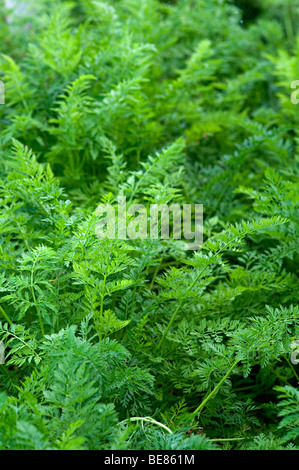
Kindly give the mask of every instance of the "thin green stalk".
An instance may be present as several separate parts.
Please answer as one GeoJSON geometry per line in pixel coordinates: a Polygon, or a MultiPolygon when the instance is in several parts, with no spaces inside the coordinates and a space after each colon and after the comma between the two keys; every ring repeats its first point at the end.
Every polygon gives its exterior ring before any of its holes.
{"type": "Polygon", "coordinates": [[[172,325],[175,319],[178,312],[183,304],[183,303],[185,299],[182,299],[178,304],[166,328],[166,329],[163,334],[158,344],[158,348],[160,348],[164,340],[168,333],[168,332],[172,325]]]}
{"type": "Polygon", "coordinates": [[[221,438],[219,439],[208,439],[212,442],[221,442],[238,441],[246,439],[244,438],[225,438],[221,439],[221,438]]]}
{"type": "Polygon", "coordinates": [[[11,331],[10,332],[10,336],[11,336],[15,338],[25,346],[31,350],[35,356],[36,357],[40,359],[40,356],[36,353],[34,348],[28,343],[25,342],[22,338],[11,331]]]}
{"type": "Polygon", "coordinates": [[[293,42],[294,40],[294,35],[295,37],[292,19],[292,6],[290,2],[287,2],[284,7],[284,20],[286,32],[287,37],[290,42],[293,42]]]}
{"type": "Polygon", "coordinates": [[[10,326],[11,325],[12,325],[13,322],[11,320],[2,307],[0,305],[0,311],[5,319],[6,319],[10,326]]]}
{"type": "MultiPolygon", "coordinates": [[[[180,300],[163,334],[158,344],[158,348],[160,348],[164,340],[168,333],[168,332],[172,325],[180,309],[184,303],[186,299],[186,296],[180,300]]],[[[198,280],[204,273],[206,270],[208,266],[205,267],[205,268],[201,270],[201,271],[191,284],[188,290],[187,294],[191,291],[198,280]]]]}
{"type": "Polygon", "coordinates": [[[35,264],[34,262],[33,268],[31,272],[31,291],[34,303],[39,320],[40,325],[43,338],[45,335],[44,326],[42,318],[40,314],[38,304],[35,295],[34,291],[33,278],[33,270],[35,266],[35,264]]]}
{"type": "Polygon", "coordinates": [[[103,314],[104,304],[105,291],[106,285],[107,273],[105,273],[104,276],[102,290],[101,295],[100,312],[100,316],[101,318],[103,314]]]}
{"type": "MultiPolygon", "coordinates": [[[[212,262],[217,259],[217,256],[226,250],[227,246],[224,246],[216,252],[211,258],[211,263],[203,268],[191,284],[187,292],[186,296],[181,299],[178,304],[165,330],[163,335],[158,344],[158,348],[160,348],[164,340],[167,335],[169,330],[173,323],[180,309],[186,300],[188,293],[192,290],[194,286],[202,276],[212,262]]],[[[237,238],[236,236],[232,241],[232,242],[236,240],[237,238]]]]}
{"type": "Polygon", "coordinates": [[[135,306],[135,302],[136,296],[137,286],[134,287],[132,302],[131,311],[131,316],[133,315],[135,306]]]}
{"type": "Polygon", "coordinates": [[[292,371],[298,382],[299,382],[299,377],[292,364],[286,356],[285,358],[292,371]]]}
{"type": "Polygon", "coordinates": [[[155,282],[155,280],[160,268],[160,264],[157,265],[152,278],[149,288],[149,290],[152,290],[153,286],[155,282]]]}
{"type": "Polygon", "coordinates": [[[133,421],[131,422],[138,421],[142,421],[149,422],[158,426],[166,430],[168,433],[173,434],[171,430],[165,425],[161,423],[150,417],[132,417],[125,420],[121,422],[133,421]]]}
{"type": "MultiPolygon", "coordinates": [[[[108,271],[109,255],[109,251],[107,256],[106,263],[106,270],[104,275],[102,288],[101,295],[100,312],[99,314],[101,320],[103,315],[104,309],[104,301],[106,286],[106,282],[108,275],[108,271]]],[[[102,338],[101,332],[99,332],[99,340],[103,339],[102,338]]]]}
{"type": "Polygon", "coordinates": [[[228,377],[236,366],[238,364],[239,360],[236,360],[232,365],[228,371],[218,384],[212,391],[203,401],[197,408],[193,413],[195,415],[199,413],[205,406],[210,399],[215,395],[218,390],[228,377]]]}

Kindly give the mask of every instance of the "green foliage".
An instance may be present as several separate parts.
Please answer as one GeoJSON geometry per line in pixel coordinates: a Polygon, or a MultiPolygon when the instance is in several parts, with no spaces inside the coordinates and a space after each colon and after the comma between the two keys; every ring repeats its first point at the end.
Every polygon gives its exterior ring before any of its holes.
{"type": "Polygon", "coordinates": [[[299,339],[298,295],[299,227],[298,108],[291,101],[291,83],[298,78],[299,1],[176,0],[172,2],[153,0],[77,0],[72,2],[43,0],[35,3],[23,15],[0,8],[1,79],[5,85],[5,105],[0,105],[0,340],[5,345],[5,364],[0,364],[0,449],[68,450],[72,449],[241,450],[299,449],[299,372],[291,360],[293,340],[299,339]],[[116,208],[121,195],[131,204],[204,204],[204,244],[198,251],[185,250],[182,240],[148,239],[97,239],[98,205],[106,202],[116,208]]]}

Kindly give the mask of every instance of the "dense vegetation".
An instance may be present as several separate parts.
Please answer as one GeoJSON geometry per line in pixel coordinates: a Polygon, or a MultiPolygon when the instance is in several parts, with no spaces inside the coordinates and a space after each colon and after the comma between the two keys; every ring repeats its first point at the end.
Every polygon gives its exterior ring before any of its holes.
{"type": "Polygon", "coordinates": [[[1,79],[5,85],[5,104],[0,106],[1,137],[0,142],[0,340],[5,344],[6,362],[0,365],[0,449],[299,449],[299,368],[290,361],[293,341],[299,338],[298,279],[299,226],[298,107],[290,101],[292,81],[299,79],[299,0],[230,1],[226,0],[116,0],[38,1],[22,15],[0,9],[1,79]],[[136,203],[202,203],[204,207],[204,244],[199,251],[186,251],[180,240],[101,240],[96,237],[96,208],[101,201],[116,204],[119,194],[136,203]]]}

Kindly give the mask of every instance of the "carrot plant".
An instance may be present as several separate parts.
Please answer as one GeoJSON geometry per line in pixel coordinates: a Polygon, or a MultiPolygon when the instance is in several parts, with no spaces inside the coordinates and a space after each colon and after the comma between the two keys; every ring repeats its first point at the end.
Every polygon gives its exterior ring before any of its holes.
{"type": "Polygon", "coordinates": [[[0,365],[0,449],[68,450],[73,449],[237,450],[298,449],[299,369],[294,357],[294,341],[299,339],[298,233],[299,229],[298,109],[291,99],[291,82],[297,80],[299,1],[176,0],[171,2],[154,0],[75,0],[41,0],[21,11],[9,11],[0,2],[0,78],[4,84],[5,103],[0,105],[0,343],[6,354],[0,365]],[[120,195],[131,204],[143,204],[146,209],[155,204],[204,204],[204,237],[199,250],[186,250],[182,240],[162,237],[138,239],[98,238],[98,204],[117,206],[120,195]]]}

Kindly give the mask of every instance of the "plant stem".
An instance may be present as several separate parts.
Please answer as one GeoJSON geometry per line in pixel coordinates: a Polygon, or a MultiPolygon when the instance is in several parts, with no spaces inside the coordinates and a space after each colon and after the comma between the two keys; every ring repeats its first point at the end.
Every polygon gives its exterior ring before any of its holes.
{"type": "MultiPolygon", "coordinates": [[[[106,260],[106,268],[105,273],[103,278],[103,282],[101,294],[100,313],[99,312],[100,320],[102,320],[104,309],[104,301],[106,286],[106,281],[109,274],[108,268],[109,262],[109,251],[106,260]]],[[[98,337],[99,335],[99,337],[100,342],[102,338],[102,334],[99,330],[98,337]]]]}
{"type": "Polygon", "coordinates": [[[152,290],[153,286],[155,282],[155,280],[160,268],[160,262],[156,267],[156,268],[153,275],[149,288],[149,290],[152,290]]]}
{"type": "MultiPolygon", "coordinates": [[[[227,249],[227,245],[226,245],[221,248],[215,253],[213,255],[210,260],[210,263],[205,266],[196,277],[188,289],[185,297],[182,298],[178,304],[163,334],[161,339],[158,344],[159,349],[164,340],[171,326],[175,319],[177,314],[185,301],[189,292],[193,289],[194,286],[202,276],[207,269],[213,262],[217,260],[217,257],[227,249]]],[[[237,239],[239,237],[234,237],[231,243],[237,239]]]]}
{"type": "Polygon", "coordinates": [[[298,382],[299,382],[299,377],[294,368],[292,364],[286,356],[285,358],[286,360],[291,369],[295,376],[298,382]]]}
{"type": "Polygon", "coordinates": [[[41,329],[42,335],[44,338],[45,334],[44,327],[41,315],[40,314],[39,309],[35,295],[34,291],[33,278],[33,272],[35,265],[35,261],[31,273],[31,291],[37,314],[38,316],[41,329]]]}
{"type": "Polygon", "coordinates": [[[237,441],[246,439],[244,438],[225,438],[221,439],[222,438],[218,439],[208,439],[212,442],[219,442],[232,441],[237,441]]]}
{"type": "MultiPolygon", "coordinates": [[[[162,336],[158,344],[158,348],[160,348],[164,340],[167,335],[169,330],[173,323],[175,319],[177,314],[182,306],[186,299],[185,295],[179,302],[162,336]]],[[[198,280],[203,274],[207,268],[208,266],[207,264],[201,271],[191,284],[187,292],[187,296],[189,291],[190,292],[198,280]]]]}
{"type": "Polygon", "coordinates": [[[11,324],[13,323],[9,317],[0,305],[0,311],[9,324],[9,325],[13,325],[11,324]]]}
{"type": "Polygon", "coordinates": [[[286,30],[286,34],[289,41],[292,42],[294,41],[294,31],[292,19],[292,7],[290,2],[287,2],[284,7],[284,21],[286,30]]]}
{"type": "Polygon", "coordinates": [[[168,433],[173,434],[171,430],[165,425],[157,421],[150,417],[133,417],[131,418],[127,418],[129,419],[122,421],[133,421],[131,422],[138,421],[142,421],[149,422],[161,427],[167,431],[168,433]]]}
{"type": "Polygon", "coordinates": [[[193,413],[195,415],[199,413],[204,407],[207,403],[216,393],[221,386],[231,373],[234,368],[235,368],[239,361],[240,360],[236,360],[232,365],[228,371],[225,375],[217,385],[212,391],[203,401],[197,408],[193,413]]]}

